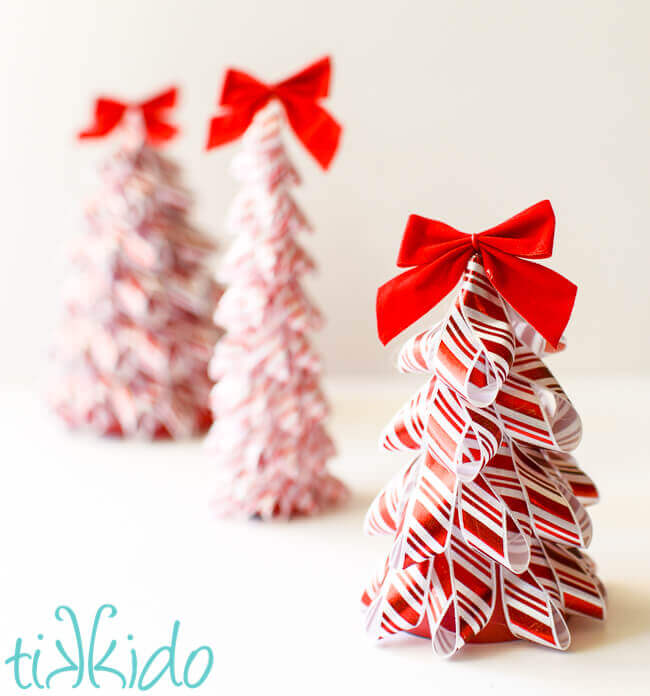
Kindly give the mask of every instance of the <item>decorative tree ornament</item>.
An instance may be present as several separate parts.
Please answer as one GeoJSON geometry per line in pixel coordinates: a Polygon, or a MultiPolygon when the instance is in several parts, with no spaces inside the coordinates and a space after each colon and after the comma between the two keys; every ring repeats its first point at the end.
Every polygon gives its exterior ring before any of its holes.
{"type": "Polygon", "coordinates": [[[582,433],[579,415],[540,357],[565,346],[561,335],[573,306],[576,287],[554,272],[518,257],[547,258],[552,252],[554,217],[550,202],[543,201],[489,231],[476,235],[463,235],[445,224],[416,216],[410,217],[399,254],[398,265],[415,267],[379,288],[377,303],[378,331],[385,343],[434,306],[461,279],[458,295],[444,320],[407,341],[398,358],[399,371],[428,374],[426,383],[390,422],[380,438],[384,449],[413,452],[414,456],[381,491],[366,514],[365,529],[368,534],[389,534],[395,538],[388,558],[361,598],[369,633],[378,640],[405,632],[430,638],[436,655],[451,656],[466,643],[525,639],[563,650],[570,644],[566,615],[579,614],[599,619],[605,616],[604,589],[586,552],[593,532],[585,506],[598,501],[597,489],[568,453],[578,445],[582,433]]]}
{"type": "Polygon", "coordinates": [[[192,199],[179,185],[179,168],[153,148],[170,140],[178,130],[166,120],[166,112],[176,103],[176,88],[139,104],[126,104],[105,97],[96,100],[94,124],[78,135],[81,139],[100,138],[114,132],[119,133],[119,148],[109,156],[100,169],[101,190],[86,206],[86,233],[72,252],[72,270],[66,281],[64,315],[60,334],[54,352],[60,373],[50,397],[54,408],[72,428],[86,427],[104,435],[137,436],[148,438],[189,436],[206,430],[212,421],[209,405],[210,382],[206,369],[218,332],[210,319],[220,292],[206,264],[215,249],[212,241],[190,225],[186,217],[192,199]]]}
{"type": "Polygon", "coordinates": [[[243,135],[241,151],[233,159],[233,173],[243,187],[233,204],[227,224],[235,239],[223,261],[219,279],[228,286],[215,311],[215,322],[227,332],[217,346],[209,370],[216,383],[211,394],[215,421],[207,440],[219,463],[220,486],[215,504],[219,515],[270,518],[313,514],[341,501],[347,492],[341,482],[328,473],[326,464],[336,451],[322,423],[329,409],[318,384],[322,363],[308,342],[307,333],[320,327],[323,320],[299,283],[301,276],[316,266],[297,240],[301,233],[311,230],[290,191],[300,180],[283,144],[282,133],[286,119],[323,168],[329,166],[339,141],[340,125],[315,101],[328,94],[330,63],[324,58],[290,79],[269,88],[242,72],[228,70],[220,102],[226,111],[212,120],[208,149],[243,135]]]}

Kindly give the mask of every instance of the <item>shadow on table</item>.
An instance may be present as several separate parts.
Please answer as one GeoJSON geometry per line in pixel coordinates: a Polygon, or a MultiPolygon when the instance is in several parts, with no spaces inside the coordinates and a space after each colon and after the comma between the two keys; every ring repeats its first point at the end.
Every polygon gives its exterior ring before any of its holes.
{"type": "Polygon", "coordinates": [[[352,489],[345,505],[347,511],[353,514],[357,514],[363,518],[379,491],[374,491],[358,490],[352,489]]]}
{"type": "Polygon", "coordinates": [[[650,593],[636,587],[628,587],[621,583],[607,585],[607,616],[605,622],[598,622],[581,617],[570,618],[569,628],[572,636],[572,643],[571,650],[578,652],[587,651],[601,647],[634,639],[641,635],[650,633],[650,593]]]}

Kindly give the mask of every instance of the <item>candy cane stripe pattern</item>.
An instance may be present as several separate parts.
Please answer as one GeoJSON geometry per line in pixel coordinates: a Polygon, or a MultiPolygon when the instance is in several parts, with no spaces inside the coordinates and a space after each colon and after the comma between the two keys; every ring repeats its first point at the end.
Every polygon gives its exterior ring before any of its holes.
{"type": "Polygon", "coordinates": [[[436,354],[437,374],[475,406],[486,406],[494,400],[513,362],[515,350],[515,338],[507,319],[502,300],[486,278],[484,266],[476,259],[471,259],[461,282],[460,292],[448,318],[440,330],[436,354]]]}
{"type": "Polygon", "coordinates": [[[482,630],[487,624],[494,608],[495,594],[495,567],[492,562],[466,545],[456,519],[449,555],[452,567],[456,592],[456,609],[457,615],[456,646],[452,652],[459,648],[482,630]]]}
{"type": "Polygon", "coordinates": [[[549,451],[544,451],[543,456],[548,465],[553,468],[571,489],[573,493],[584,506],[591,505],[597,503],[599,499],[599,493],[593,481],[579,467],[573,456],[564,453],[549,451]]]}
{"type": "Polygon", "coordinates": [[[398,451],[419,450],[422,444],[426,423],[427,405],[435,388],[435,377],[428,381],[396,415],[387,426],[381,436],[381,446],[390,451],[398,451]]]}
{"type": "Polygon", "coordinates": [[[390,563],[392,567],[402,568],[411,563],[418,563],[445,549],[449,543],[458,485],[458,480],[455,474],[441,464],[427,452],[417,463],[417,473],[408,499],[406,512],[402,515],[402,525],[397,531],[396,539],[392,550],[390,563]]]}
{"type": "Polygon", "coordinates": [[[361,603],[370,635],[384,641],[405,632],[430,639],[436,656],[451,657],[467,643],[521,639],[565,651],[572,642],[566,620],[568,613],[604,620],[606,612],[604,588],[585,549],[591,542],[592,525],[585,507],[598,501],[598,490],[570,453],[578,446],[583,431],[574,405],[541,359],[566,347],[563,335],[576,287],[550,270],[523,259],[550,257],[554,226],[553,212],[547,200],[486,232],[466,236],[445,224],[412,215],[400,249],[399,265],[413,267],[379,289],[377,305],[378,329],[384,343],[433,306],[430,297],[442,298],[458,283],[457,295],[445,320],[407,340],[397,358],[399,372],[423,374],[424,384],[396,414],[381,434],[381,447],[392,452],[408,452],[411,458],[379,493],[366,515],[365,532],[393,536],[392,546],[381,569],[363,593],[361,603]],[[549,301],[544,299],[545,283],[549,283],[549,301]],[[525,293],[536,292],[534,302],[525,293]]]}
{"type": "MultiPolygon", "coordinates": [[[[305,334],[322,326],[323,319],[300,284],[300,278],[316,266],[297,240],[297,236],[311,229],[291,195],[291,188],[300,181],[282,140],[287,116],[280,104],[272,101],[254,115],[243,137],[243,147],[234,159],[232,171],[243,187],[234,202],[227,224],[235,239],[222,264],[218,277],[227,287],[214,313],[215,323],[227,331],[222,341],[217,345],[210,366],[210,374],[216,383],[211,393],[211,406],[216,419],[207,439],[207,446],[217,459],[220,482],[214,508],[219,516],[283,518],[315,514],[344,500],[347,493],[342,483],[327,471],[327,462],[335,453],[334,446],[322,423],[330,410],[318,383],[322,364],[305,334]]],[[[389,492],[368,524],[373,533],[382,533],[390,524],[395,494],[389,492]]]]}
{"type": "Polygon", "coordinates": [[[432,371],[433,362],[435,349],[439,341],[439,335],[441,322],[431,329],[425,331],[412,337],[402,348],[398,357],[398,368],[401,373],[428,373],[432,371]]]}
{"type": "Polygon", "coordinates": [[[518,474],[515,468],[509,444],[507,441],[502,444],[497,453],[483,469],[482,474],[495,492],[504,503],[510,513],[514,518],[519,528],[529,540],[533,537],[532,523],[529,512],[527,500],[518,474]]]}
{"type": "Polygon", "coordinates": [[[604,619],[606,611],[605,601],[598,581],[591,570],[580,563],[578,559],[557,544],[546,543],[544,547],[551,566],[557,579],[559,589],[561,593],[561,601],[566,611],[572,613],[598,619],[604,619]]]}
{"type": "Polygon", "coordinates": [[[588,546],[591,540],[592,532],[591,522],[585,510],[566,484],[548,474],[540,463],[539,452],[512,445],[513,459],[528,501],[528,506],[532,521],[538,536],[553,541],[557,541],[584,548],[588,546]]]}
{"type": "Polygon", "coordinates": [[[418,456],[412,463],[408,464],[404,470],[395,475],[374,500],[366,515],[364,523],[364,531],[369,535],[387,535],[396,532],[401,505],[411,497],[406,493],[412,486],[412,482],[418,471],[417,465],[421,456],[418,456]]]}
{"type": "Polygon", "coordinates": [[[530,553],[528,541],[502,501],[496,494],[483,476],[478,476],[474,481],[462,483],[459,498],[461,527],[465,541],[485,554],[516,573],[526,569],[530,561],[530,553]]]}
{"type": "Polygon", "coordinates": [[[370,606],[367,615],[368,630],[377,639],[385,638],[404,630],[414,629],[422,620],[425,610],[425,600],[429,582],[429,578],[432,564],[429,560],[419,564],[414,564],[405,569],[399,570],[389,570],[370,606]]]}
{"type": "Polygon", "coordinates": [[[516,575],[503,569],[501,589],[508,626],[512,632],[514,636],[563,650],[568,648],[570,643],[570,635],[564,618],[550,596],[530,572],[526,572],[521,575],[516,575]]]}
{"type": "Polygon", "coordinates": [[[480,470],[495,454],[501,441],[503,431],[496,413],[493,409],[474,409],[459,394],[438,380],[433,391],[426,425],[425,440],[429,452],[463,480],[472,480],[480,470]]]}
{"type": "Polygon", "coordinates": [[[533,537],[529,542],[530,546],[531,560],[529,568],[530,572],[548,594],[552,602],[557,606],[562,606],[562,600],[559,582],[557,576],[549,562],[547,550],[549,544],[541,542],[537,538],[533,537]]]}

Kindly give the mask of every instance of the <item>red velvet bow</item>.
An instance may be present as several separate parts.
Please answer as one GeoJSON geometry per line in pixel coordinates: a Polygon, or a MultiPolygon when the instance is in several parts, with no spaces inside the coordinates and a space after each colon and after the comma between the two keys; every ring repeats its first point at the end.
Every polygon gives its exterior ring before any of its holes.
{"type": "Polygon", "coordinates": [[[324,169],[328,168],[337,149],[342,129],[338,122],[316,101],[328,96],[331,71],[330,57],[325,57],[292,76],[278,83],[266,85],[246,73],[231,68],[226,73],[219,104],[228,110],[211,119],[207,145],[208,149],[233,141],[242,135],[248,128],[255,114],[273,98],[277,98],[283,105],[289,122],[300,141],[324,169]]]}
{"type": "Polygon", "coordinates": [[[431,309],[452,290],[461,278],[469,259],[477,253],[481,256],[489,280],[502,297],[530,324],[555,347],[569,319],[575,299],[577,287],[561,275],[545,267],[518,257],[540,259],[550,257],[552,253],[555,219],[551,203],[547,200],[534,205],[497,226],[477,234],[467,235],[443,223],[414,215],[409,217],[397,261],[399,267],[415,266],[380,287],[377,294],[377,321],[380,340],[385,344],[431,309]]]}
{"type": "Polygon", "coordinates": [[[78,134],[79,139],[105,137],[120,123],[128,109],[136,109],[141,111],[146,131],[147,140],[154,144],[165,142],[171,139],[178,131],[177,127],[165,121],[162,112],[174,106],[176,102],[177,88],[173,87],[148,100],[138,103],[123,103],[113,99],[104,97],[98,98],[95,103],[95,121],[90,127],[78,134]]]}

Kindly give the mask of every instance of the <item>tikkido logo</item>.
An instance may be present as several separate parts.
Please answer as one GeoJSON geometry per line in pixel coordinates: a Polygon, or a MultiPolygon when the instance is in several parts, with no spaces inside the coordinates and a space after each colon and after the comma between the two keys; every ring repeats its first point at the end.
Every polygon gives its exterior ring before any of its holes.
{"type": "Polygon", "coordinates": [[[97,609],[87,643],[84,639],[76,614],[69,606],[61,605],[55,609],[54,618],[71,628],[72,634],[65,643],[58,637],[52,643],[46,641],[43,633],[36,635],[36,648],[28,651],[21,637],[16,638],[14,652],[3,662],[12,668],[14,681],[19,689],[50,689],[63,687],[74,688],[89,685],[96,688],[107,687],[148,691],[161,682],[175,686],[194,689],[204,684],[213,666],[214,658],[212,649],[206,645],[193,649],[182,662],[177,659],[177,643],[180,630],[180,621],[175,621],[172,626],[170,641],[155,650],[142,662],[134,645],[134,636],[130,633],[126,635],[126,641],[118,649],[118,640],[109,637],[100,641],[100,623],[104,634],[106,621],[117,616],[117,608],[110,604],[104,604],[97,609]]]}

